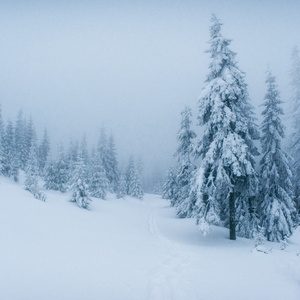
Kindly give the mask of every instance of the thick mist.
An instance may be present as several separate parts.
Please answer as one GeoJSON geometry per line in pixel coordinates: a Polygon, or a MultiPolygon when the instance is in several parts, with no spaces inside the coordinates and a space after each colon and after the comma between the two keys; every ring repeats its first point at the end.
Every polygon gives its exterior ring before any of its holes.
{"type": "Polygon", "coordinates": [[[259,117],[261,104],[265,93],[265,72],[269,65],[277,79],[282,97],[288,108],[290,56],[292,48],[296,45],[300,46],[300,1],[294,1],[221,1],[154,1],[145,5],[140,1],[113,1],[109,3],[102,1],[33,1],[0,1],[0,34],[1,38],[0,55],[0,100],[4,117],[14,119],[20,108],[34,119],[39,135],[46,126],[53,143],[63,140],[67,145],[71,138],[80,139],[83,134],[87,134],[90,146],[94,143],[99,129],[104,126],[114,134],[121,167],[127,162],[129,155],[133,154],[144,161],[146,173],[159,175],[171,164],[176,147],[176,136],[180,120],[180,112],[186,104],[192,107],[195,120],[197,99],[208,71],[209,54],[205,53],[208,46],[211,12],[223,21],[223,36],[232,39],[231,49],[236,52],[240,68],[246,72],[250,97],[259,117]]]}

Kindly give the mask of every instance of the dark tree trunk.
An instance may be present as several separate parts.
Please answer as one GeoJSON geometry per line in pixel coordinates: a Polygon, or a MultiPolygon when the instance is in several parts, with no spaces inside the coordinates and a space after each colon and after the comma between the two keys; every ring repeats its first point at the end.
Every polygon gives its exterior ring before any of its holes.
{"type": "Polygon", "coordinates": [[[236,215],[235,206],[234,192],[233,191],[230,193],[229,200],[229,215],[230,213],[229,220],[230,238],[230,240],[236,240],[236,230],[235,228],[236,226],[235,213],[236,215]]]}

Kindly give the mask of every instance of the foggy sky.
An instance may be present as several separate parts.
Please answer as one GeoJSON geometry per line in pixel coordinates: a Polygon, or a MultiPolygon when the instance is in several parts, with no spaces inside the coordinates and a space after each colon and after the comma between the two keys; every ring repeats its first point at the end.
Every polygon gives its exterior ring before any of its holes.
{"type": "Polygon", "coordinates": [[[223,22],[223,36],[232,39],[231,49],[236,52],[239,67],[245,72],[252,104],[258,109],[265,94],[265,73],[268,64],[277,78],[283,101],[288,100],[288,88],[291,50],[296,45],[300,46],[300,1],[198,1],[0,1],[0,100],[4,117],[14,119],[21,107],[26,117],[31,114],[40,134],[46,125],[52,141],[66,140],[67,144],[71,137],[80,139],[85,132],[89,138],[89,144],[93,144],[99,128],[104,126],[114,134],[119,157],[123,162],[132,153],[143,159],[148,170],[158,167],[164,172],[169,164],[176,149],[176,134],[179,128],[181,110],[187,105],[192,106],[195,118],[197,101],[208,70],[209,56],[205,51],[209,48],[209,30],[211,14],[215,13],[223,22]]]}

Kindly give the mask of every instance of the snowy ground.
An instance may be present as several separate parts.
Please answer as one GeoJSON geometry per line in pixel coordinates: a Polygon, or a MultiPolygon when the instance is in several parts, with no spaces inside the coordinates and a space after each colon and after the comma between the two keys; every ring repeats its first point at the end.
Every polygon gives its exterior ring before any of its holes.
{"type": "Polygon", "coordinates": [[[151,299],[160,300],[229,299],[300,299],[300,230],[296,231],[285,250],[280,250],[280,244],[268,243],[265,246],[269,254],[253,251],[254,242],[243,238],[236,241],[229,241],[227,230],[215,227],[207,237],[202,237],[197,230],[193,219],[174,219],[174,210],[168,206],[167,202],[154,195],[146,195],[143,201],[129,198],[116,200],[114,195],[109,195],[108,200],[93,199],[90,211],[86,211],[67,201],[68,195],[57,192],[47,192],[47,203],[35,199],[18,185],[1,177],[0,182],[0,299],[28,299],[32,300],[39,299],[73,299],[135,300],[151,299]]]}

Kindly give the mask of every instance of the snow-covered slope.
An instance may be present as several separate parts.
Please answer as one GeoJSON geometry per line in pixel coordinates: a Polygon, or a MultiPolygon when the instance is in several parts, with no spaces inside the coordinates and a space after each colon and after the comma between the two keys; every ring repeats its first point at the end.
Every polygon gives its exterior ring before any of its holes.
{"type": "Polygon", "coordinates": [[[270,253],[252,251],[255,242],[246,239],[228,240],[228,230],[215,227],[207,237],[203,237],[197,230],[193,219],[176,219],[174,211],[167,202],[154,195],[145,195],[143,201],[129,198],[123,199],[115,199],[114,195],[109,195],[107,201],[94,199],[89,211],[78,208],[75,204],[68,202],[69,195],[56,192],[46,192],[48,197],[45,203],[35,199],[18,185],[1,177],[0,191],[0,299],[39,299],[87,300],[98,299],[134,300],[153,299],[157,300],[180,299],[300,299],[300,230],[296,231],[285,250],[280,250],[280,244],[268,243],[264,246],[270,253]]]}

